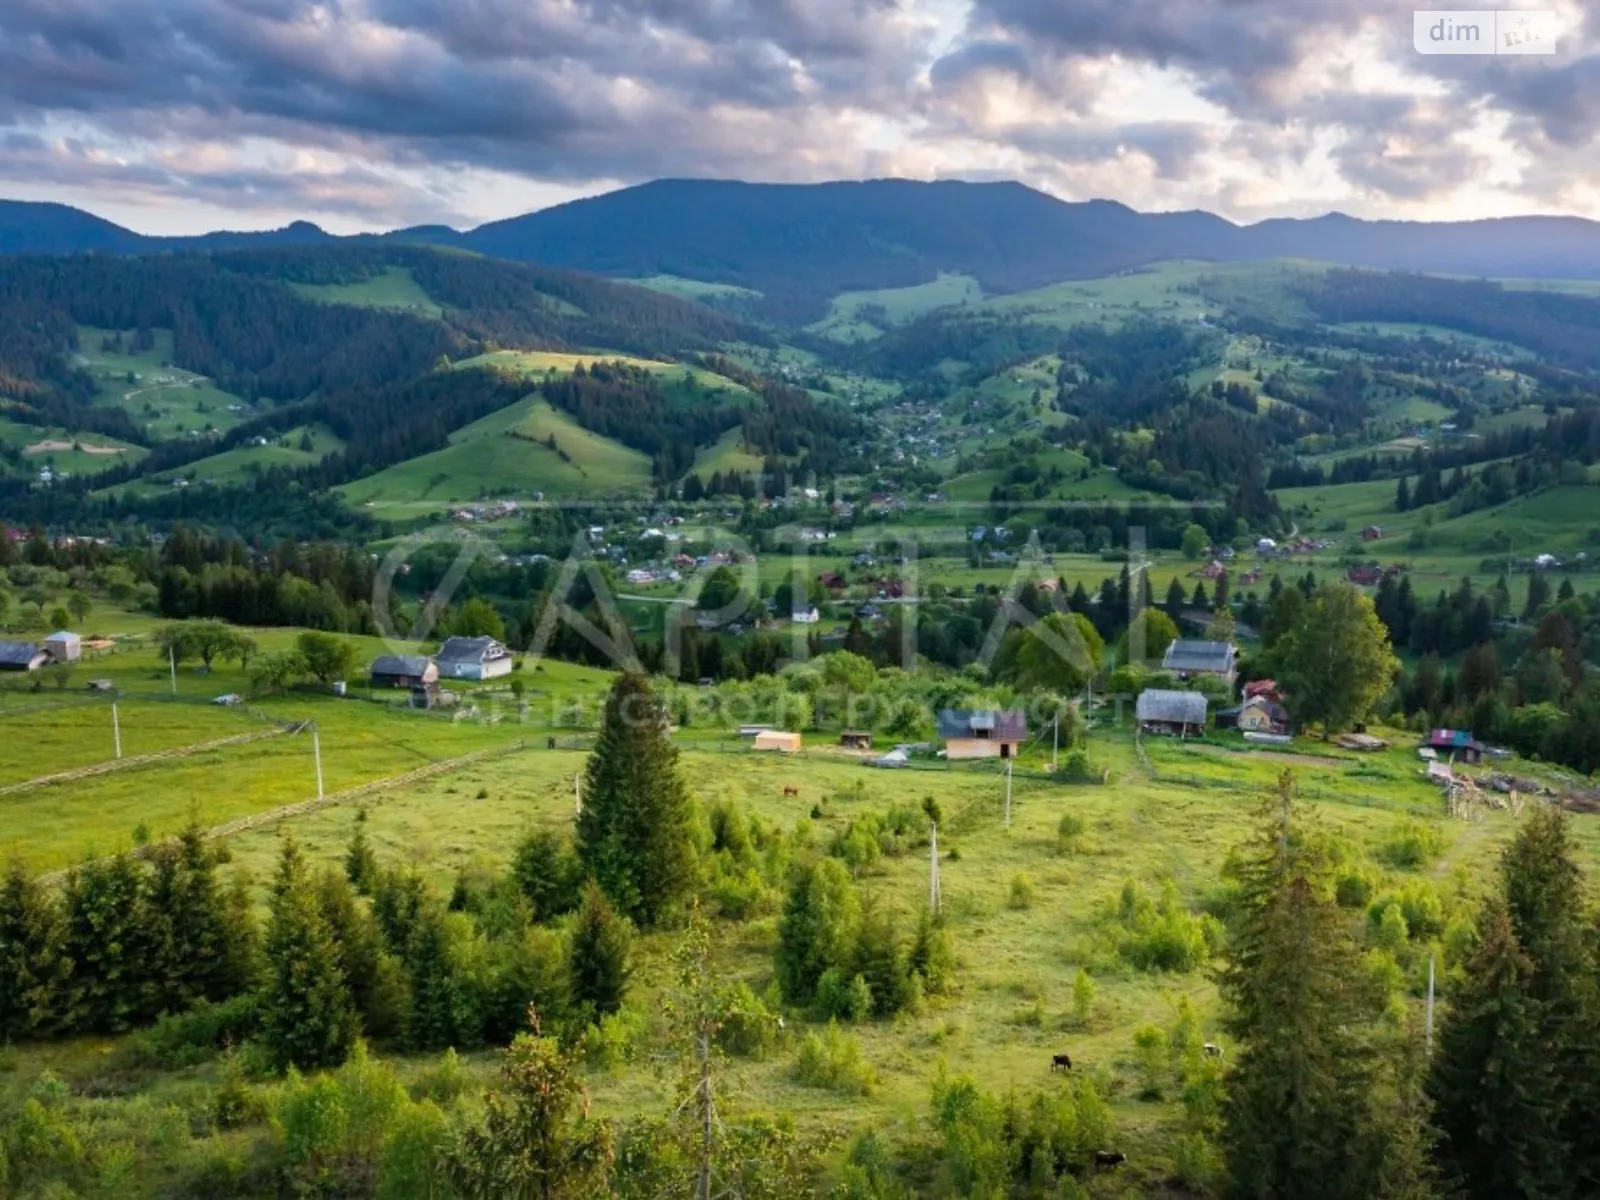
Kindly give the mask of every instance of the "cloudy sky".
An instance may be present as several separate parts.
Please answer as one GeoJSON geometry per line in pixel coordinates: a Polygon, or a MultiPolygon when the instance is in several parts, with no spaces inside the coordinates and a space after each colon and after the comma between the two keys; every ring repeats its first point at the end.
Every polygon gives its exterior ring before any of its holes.
{"type": "Polygon", "coordinates": [[[1114,198],[1141,209],[1206,208],[1240,221],[1328,212],[1435,219],[1545,211],[1600,216],[1600,6],[1586,18],[1581,0],[1540,0],[1565,26],[1557,56],[1423,57],[1412,49],[1412,2],[1348,0],[3,0],[0,4],[0,197],[71,202],[148,233],[272,227],[303,217],[340,232],[422,223],[469,225],[664,175],[798,181],[887,176],[1019,179],[1067,199],[1114,198]]]}

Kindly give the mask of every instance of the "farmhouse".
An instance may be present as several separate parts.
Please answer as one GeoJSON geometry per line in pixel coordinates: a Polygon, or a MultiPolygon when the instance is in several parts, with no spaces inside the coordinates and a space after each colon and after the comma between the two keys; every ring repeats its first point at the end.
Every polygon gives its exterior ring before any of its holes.
{"type": "Polygon", "coordinates": [[[32,672],[41,668],[50,661],[50,655],[41,647],[34,643],[0,642],[0,670],[32,672]]]}
{"type": "Polygon", "coordinates": [[[798,753],[802,748],[802,735],[797,732],[789,732],[773,730],[766,730],[756,735],[753,745],[753,750],[784,753],[798,753]]]}
{"type": "Polygon", "coordinates": [[[946,757],[951,760],[996,757],[1011,759],[1017,756],[1021,744],[1027,737],[1026,716],[1021,710],[985,710],[975,711],[946,709],[938,714],[938,734],[946,743],[946,757]]]}
{"type": "Polygon", "coordinates": [[[1287,734],[1289,724],[1287,711],[1281,704],[1262,696],[1248,698],[1242,705],[1217,711],[1216,720],[1217,727],[1234,727],[1246,732],[1277,734],[1287,734]]]}
{"type": "Polygon", "coordinates": [[[1479,763],[1489,748],[1474,738],[1470,731],[1446,729],[1433,729],[1423,745],[1441,756],[1450,755],[1457,761],[1470,765],[1479,763]]]}
{"type": "Polygon", "coordinates": [[[817,624],[820,620],[820,612],[814,605],[810,607],[794,611],[791,618],[795,624],[817,624]]]}
{"type": "Polygon", "coordinates": [[[1143,731],[1148,733],[1183,736],[1204,733],[1208,713],[1206,697],[1200,693],[1157,689],[1147,689],[1138,696],[1136,707],[1137,718],[1143,731]]]}
{"type": "Polygon", "coordinates": [[[75,662],[81,660],[82,640],[78,634],[68,631],[58,631],[51,634],[44,640],[43,647],[53,661],[59,663],[75,662]]]}
{"type": "Polygon", "coordinates": [[[378,658],[372,663],[369,674],[371,687],[406,688],[436,683],[439,677],[439,670],[436,664],[426,656],[409,656],[387,655],[378,658]]]}
{"type": "Polygon", "coordinates": [[[513,656],[506,646],[493,638],[485,637],[451,637],[445,640],[436,657],[439,677],[481,681],[509,674],[513,666],[513,656]]]}
{"type": "Polygon", "coordinates": [[[1230,643],[1179,639],[1172,642],[1163,657],[1162,669],[1183,681],[1199,677],[1209,677],[1218,679],[1225,683],[1231,693],[1236,677],[1236,649],[1230,643]]]}

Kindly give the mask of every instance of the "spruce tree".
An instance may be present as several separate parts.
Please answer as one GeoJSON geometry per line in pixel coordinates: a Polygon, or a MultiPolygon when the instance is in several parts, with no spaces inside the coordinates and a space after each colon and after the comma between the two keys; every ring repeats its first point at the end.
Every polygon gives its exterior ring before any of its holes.
{"type": "Polygon", "coordinates": [[[1466,1196],[1488,1199],[1510,1196],[1552,1196],[1568,1194],[1563,1182],[1570,1151],[1561,1138],[1557,1082],[1541,1039],[1536,1005],[1528,995],[1535,968],[1518,943],[1505,903],[1495,898],[1486,907],[1479,924],[1480,943],[1467,962],[1463,980],[1441,1024],[1439,1042],[1427,1083],[1439,1136],[1437,1154],[1448,1181],[1466,1196]]]}
{"type": "Polygon", "coordinates": [[[357,813],[356,827],[347,851],[345,862],[345,873],[348,880],[360,894],[371,895],[378,873],[378,866],[376,857],[366,837],[366,826],[367,814],[364,808],[357,813]]]}
{"type": "Polygon", "coordinates": [[[606,703],[601,732],[587,766],[582,811],[577,822],[577,853],[586,873],[597,882],[616,909],[644,928],[656,925],[687,895],[695,882],[696,864],[689,819],[689,796],[678,766],[677,751],[669,739],[666,709],[642,676],[624,675],[615,683],[606,703]]]}
{"type": "Polygon", "coordinates": [[[278,1065],[308,1067],[335,1065],[343,1061],[360,1030],[347,983],[339,967],[339,953],[298,846],[286,835],[271,897],[265,949],[269,973],[261,999],[261,1030],[263,1042],[278,1065]]]}
{"type": "Polygon", "coordinates": [[[1568,819],[1556,805],[1538,805],[1522,823],[1503,857],[1501,874],[1512,933],[1531,966],[1526,991],[1555,1079],[1563,1134],[1571,1149],[1572,1187],[1582,1194],[1600,1194],[1600,1029],[1600,989],[1592,928],[1585,909],[1583,879],[1576,860],[1568,819]]]}
{"type": "Polygon", "coordinates": [[[573,910],[578,904],[581,881],[581,868],[569,847],[554,834],[547,831],[537,831],[526,836],[514,852],[511,868],[512,877],[519,891],[532,907],[534,921],[548,922],[573,910]]]}
{"type": "Polygon", "coordinates": [[[1228,1009],[1225,1025],[1239,1046],[1227,1079],[1220,1144],[1236,1196],[1294,1196],[1308,1200],[1373,1195],[1376,1183],[1371,1103],[1375,1074],[1370,1049],[1362,1035],[1377,1010],[1351,929],[1330,894],[1319,840],[1297,827],[1291,776],[1285,774],[1271,798],[1241,867],[1236,920],[1220,985],[1228,1009]]]}
{"type": "Polygon", "coordinates": [[[568,967],[571,1001],[585,1010],[591,1021],[620,1010],[629,977],[632,935],[627,921],[613,910],[600,888],[592,882],[585,887],[571,936],[568,967]]]}
{"type": "Polygon", "coordinates": [[[0,887],[0,1043],[54,1033],[64,1015],[63,1009],[71,967],[64,955],[64,926],[60,908],[51,894],[14,861],[0,887]]]}
{"type": "Polygon", "coordinates": [[[435,1050],[464,1044],[462,1022],[463,995],[457,975],[446,914],[437,904],[429,904],[422,910],[413,929],[406,959],[410,998],[405,1024],[406,1040],[414,1050],[435,1050]]]}
{"type": "Polygon", "coordinates": [[[794,875],[779,926],[779,939],[775,962],[778,984],[785,999],[795,1005],[807,1005],[814,999],[819,978],[830,968],[844,968],[853,961],[860,918],[859,900],[846,869],[837,859],[827,858],[800,866],[794,875]]]}
{"type": "Polygon", "coordinates": [[[390,1037],[399,1031],[405,992],[403,972],[399,962],[384,949],[383,936],[374,915],[358,900],[348,878],[329,867],[316,878],[318,906],[331,931],[338,954],[338,963],[366,1035],[372,1038],[390,1037]]]}
{"type": "Polygon", "coordinates": [[[144,905],[147,934],[151,944],[150,971],[155,1009],[174,1013],[184,1011],[200,1000],[218,1001],[232,994],[234,983],[225,950],[233,930],[226,902],[215,876],[215,858],[205,846],[198,825],[192,822],[176,842],[167,842],[156,848],[144,905]]]}
{"type": "Polygon", "coordinates": [[[145,872],[131,855],[122,854],[103,861],[86,863],[69,873],[64,894],[66,926],[63,952],[72,965],[67,1025],[74,1030],[102,1033],[120,1032],[149,1015],[150,941],[144,923],[145,872]]]}

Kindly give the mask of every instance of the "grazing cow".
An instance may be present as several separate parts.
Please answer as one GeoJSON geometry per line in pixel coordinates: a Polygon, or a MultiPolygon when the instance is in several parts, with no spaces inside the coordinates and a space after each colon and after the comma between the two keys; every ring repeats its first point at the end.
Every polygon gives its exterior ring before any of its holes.
{"type": "Polygon", "coordinates": [[[785,786],[782,794],[786,797],[793,797],[798,798],[800,793],[798,788],[794,786],[785,786]]]}
{"type": "Polygon", "coordinates": [[[1223,1047],[1214,1043],[1206,1042],[1203,1047],[1204,1052],[1207,1057],[1220,1059],[1224,1057],[1225,1052],[1223,1047]]]}
{"type": "Polygon", "coordinates": [[[1102,1151],[1095,1151],[1094,1158],[1096,1168],[1106,1168],[1115,1167],[1127,1162],[1127,1156],[1121,1152],[1102,1151]]]}
{"type": "Polygon", "coordinates": [[[1072,1063],[1068,1054],[1064,1053],[1053,1054],[1050,1068],[1052,1072],[1059,1070],[1064,1072],[1072,1069],[1072,1063]]]}

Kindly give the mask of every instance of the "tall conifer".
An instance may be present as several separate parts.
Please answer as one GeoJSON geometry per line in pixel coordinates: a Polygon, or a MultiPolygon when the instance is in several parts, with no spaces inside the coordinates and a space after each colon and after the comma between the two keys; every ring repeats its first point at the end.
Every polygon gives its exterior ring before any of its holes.
{"type": "Polygon", "coordinates": [[[63,1006],[70,965],[64,954],[64,929],[61,911],[53,896],[18,863],[12,863],[0,888],[0,1042],[51,1034],[64,1017],[63,1006]]]}
{"type": "Polygon", "coordinates": [[[269,971],[262,998],[262,1039],[279,1066],[325,1066],[342,1062],[360,1030],[350,993],[339,966],[339,954],[329,924],[321,912],[316,891],[298,847],[291,838],[285,836],[279,867],[274,881],[265,948],[269,971]]]}

